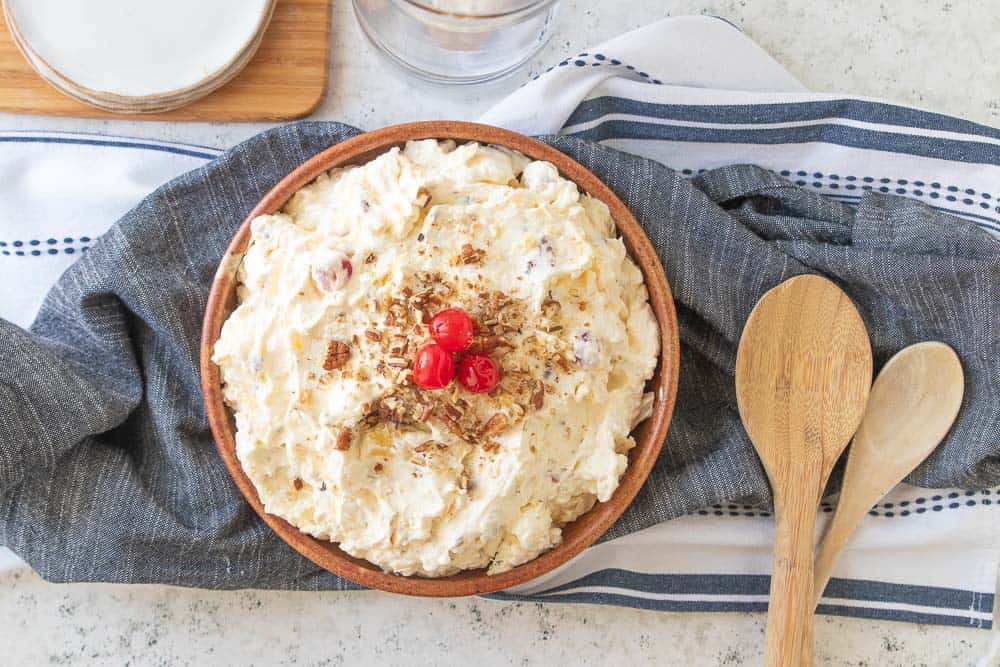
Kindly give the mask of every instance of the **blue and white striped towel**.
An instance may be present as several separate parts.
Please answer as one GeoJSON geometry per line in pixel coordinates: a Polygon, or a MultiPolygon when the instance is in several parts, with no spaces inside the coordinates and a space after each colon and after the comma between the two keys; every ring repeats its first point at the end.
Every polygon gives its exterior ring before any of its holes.
{"type": "MultiPolygon", "coordinates": [[[[911,196],[1000,233],[1000,131],[941,115],[878,102],[809,93],[762,50],[725,22],[708,18],[679,18],[663,21],[621,37],[560,63],[497,106],[483,120],[527,133],[569,133],[652,158],[688,174],[737,162],[754,162],[850,204],[868,189],[911,196]]],[[[215,157],[220,151],[202,147],[97,135],[0,132],[0,316],[27,326],[50,285],[96,236],[156,186],[215,157]]],[[[902,485],[874,509],[845,552],[819,610],[823,614],[991,628],[1000,545],[997,516],[1000,491],[929,490],[902,485]]],[[[771,519],[748,507],[728,505],[710,508],[592,548],[554,573],[496,597],[571,602],[595,602],[674,611],[765,611],[773,529],[771,519]]],[[[20,567],[9,551],[0,566],[20,567]]],[[[820,528],[832,508],[824,504],[820,528]]]]}

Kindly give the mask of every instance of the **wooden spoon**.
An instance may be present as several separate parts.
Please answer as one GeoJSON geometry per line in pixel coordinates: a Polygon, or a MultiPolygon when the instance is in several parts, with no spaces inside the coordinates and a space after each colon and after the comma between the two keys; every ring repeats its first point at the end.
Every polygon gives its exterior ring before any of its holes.
{"type": "Polygon", "coordinates": [[[819,602],[835,563],[847,540],[867,513],[881,498],[929,455],[945,436],[956,418],[963,398],[964,378],[960,361],[951,347],[940,342],[924,342],[904,348],[886,363],[874,383],[866,411],[850,448],[837,507],[817,554],[814,579],[815,603],[819,602]]]}
{"type": "Polygon", "coordinates": [[[821,494],[832,468],[857,428],[867,403],[872,377],[872,358],[869,338],[862,319],[848,296],[829,280],[818,276],[804,275],[787,280],[764,295],[748,317],[739,345],[736,363],[736,389],[740,415],[768,475],[773,494],[776,528],[774,559],[766,636],[765,659],[767,665],[812,665],[813,637],[813,553],[815,520],[821,494]]]}

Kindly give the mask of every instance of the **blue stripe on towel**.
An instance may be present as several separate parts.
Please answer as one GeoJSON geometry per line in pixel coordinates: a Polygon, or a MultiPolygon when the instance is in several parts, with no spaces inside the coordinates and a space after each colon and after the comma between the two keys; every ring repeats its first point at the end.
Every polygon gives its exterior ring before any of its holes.
{"type": "MultiPolygon", "coordinates": [[[[934,205],[924,202],[929,208],[958,217],[969,219],[988,231],[996,233],[1000,233],[1000,220],[994,218],[934,205]]],[[[823,196],[852,205],[856,205],[860,203],[863,197],[859,196],[855,196],[824,192],[823,196]]]]}
{"type": "Polygon", "coordinates": [[[581,592],[543,596],[495,593],[483,597],[504,601],[559,602],[601,604],[611,604],[649,610],[662,611],[717,612],[766,612],[767,602],[695,600],[670,600],[635,597],[626,593],[590,592],[581,592]]]}
{"type": "Polygon", "coordinates": [[[892,152],[959,162],[983,164],[1000,164],[1000,146],[980,142],[934,138],[877,131],[833,124],[759,129],[730,129],[706,128],[626,120],[608,120],[588,129],[569,133],[570,136],[593,141],[602,141],[618,139],[665,141],[775,145],[822,142],[856,148],[892,152]]]}
{"type": "Polygon", "coordinates": [[[90,132],[64,130],[45,132],[34,130],[5,130],[0,132],[0,136],[45,136],[55,138],[64,137],[103,140],[105,138],[133,142],[153,142],[157,145],[176,146],[181,148],[196,149],[202,149],[209,153],[220,154],[226,150],[211,146],[186,142],[169,141],[116,135],[97,134],[90,132]]]}
{"type": "MultiPolygon", "coordinates": [[[[548,595],[583,587],[611,587],[643,592],[681,594],[727,595],[768,595],[771,579],[768,575],[680,574],[645,573],[615,568],[610,568],[596,571],[570,582],[539,591],[536,595],[548,595]]],[[[989,612],[993,606],[993,595],[957,589],[888,583],[879,581],[832,578],[826,590],[825,597],[864,601],[868,600],[961,610],[989,612]]]]}
{"type": "Polygon", "coordinates": [[[984,629],[991,629],[993,625],[992,620],[955,615],[934,614],[900,609],[892,609],[819,604],[816,609],[817,613],[829,615],[915,623],[954,626],[984,629]]]}
{"type": "MultiPolygon", "coordinates": [[[[484,597],[505,601],[580,603],[595,604],[607,604],[654,611],[699,612],[767,612],[767,602],[691,600],[666,600],[637,597],[626,594],[596,592],[592,593],[572,593],[539,597],[501,593],[492,594],[484,597]]],[[[892,608],[875,608],[820,604],[816,612],[827,615],[975,628],[992,629],[992,620],[958,615],[936,614],[892,608]]]]}
{"type": "Polygon", "coordinates": [[[1000,139],[1000,130],[973,122],[931,112],[878,102],[847,99],[825,101],[735,105],[696,105],[662,104],[611,96],[604,96],[583,101],[566,122],[567,126],[588,122],[613,113],[634,115],[662,119],[739,125],[793,122],[843,118],[857,121],[921,129],[952,132],[995,139],[1000,139]]]}
{"type": "Polygon", "coordinates": [[[163,145],[147,143],[135,143],[126,141],[104,140],[57,136],[18,136],[9,135],[0,137],[0,143],[37,143],[70,144],[151,150],[210,160],[218,156],[218,153],[209,153],[193,148],[187,148],[180,145],[163,145]]]}

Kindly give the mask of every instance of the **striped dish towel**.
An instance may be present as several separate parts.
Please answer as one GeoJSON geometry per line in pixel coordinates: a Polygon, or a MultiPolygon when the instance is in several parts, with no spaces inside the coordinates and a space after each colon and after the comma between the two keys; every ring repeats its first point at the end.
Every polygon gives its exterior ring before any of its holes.
{"type": "MultiPolygon", "coordinates": [[[[995,230],[1000,229],[1000,137],[995,130],[942,116],[874,102],[810,94],[758,47],[726,23],[709,17],[665,20],[562,62],[495,108],[484,120],[529,133],[571,133],[658,160],[688,174],[735,162],[754,162],[850,204],[866,189],[909,195],[995,230]]],[[[215,157],[218,149],[94,135],[0,132],[0,316],[27,326],[51,283],[109,225],[156,186],[215,157]]],[[[1000,551],[996,522],[1000,489],[975,492],[901,487],[875,509],[844,555],[819,612],[824,613],[988,628],[992,625],[993,591],[1000,551]]],[[[498,596],[502,598],[606,603],[665,610],[763,611],[766,607],[772,526],[770,516],[748,507],[726,504],[593,547],[551,575],[498,596]]],[[[8,555],[8,567],[20,566],[8,555]]]]}

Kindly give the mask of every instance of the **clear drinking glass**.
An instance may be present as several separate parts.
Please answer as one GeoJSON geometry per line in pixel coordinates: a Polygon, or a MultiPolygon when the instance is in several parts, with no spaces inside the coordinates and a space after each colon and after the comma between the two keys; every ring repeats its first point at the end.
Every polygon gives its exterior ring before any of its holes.
{"type": "Polygon", "coordinates": [[[551,37],[560,0],[352,0],[360,25],[370,40],[392,60],[409,71],[432,81],[452,83],[478,83],[502,76],[513,71],[526,62],[551,37]]]}

